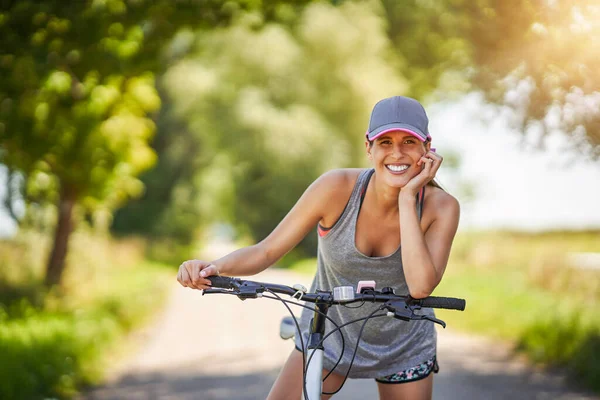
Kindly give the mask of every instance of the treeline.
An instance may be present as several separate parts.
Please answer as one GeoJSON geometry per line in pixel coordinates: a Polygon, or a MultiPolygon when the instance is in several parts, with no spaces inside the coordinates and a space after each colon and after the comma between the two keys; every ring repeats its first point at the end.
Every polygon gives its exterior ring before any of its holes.
{"type": "MultiPolygon", "coordinates": [[[[523,133],[540,135],[558,130],[573,134],[573,143],[591,156],[598,157],[599,97],[594,85],[600,70],[594,44],[600,33],[599,10],[591,0],[572,5],[565,2],[487,0],[474,3],[466,0],[422,1],[284,1],[118,0],[66,2],[3,1],[0,22],[0,161],[10,169],[5,204],[10,211],[20,198],[27,204],[25,216],[13,211],[20,224],[54,230],[55,242],[47,261],[46,284],[53,285],[61,281],[69,234],[77,222],[85,221],[121,234],[139,233],[157,240],[167,239],[183,246],[194,241],[198,232],[215,221],[228,221],[241,233],[260,239],[273,228],[313,179],[328,168],[365,165],[362,135],[371,106],[381,97],[402,93],[426,101],[480,89],[490,101],[509,106],[523,133]]],[[[308,241],[300,248],[309,253],[314,246],[308,241]]]]}

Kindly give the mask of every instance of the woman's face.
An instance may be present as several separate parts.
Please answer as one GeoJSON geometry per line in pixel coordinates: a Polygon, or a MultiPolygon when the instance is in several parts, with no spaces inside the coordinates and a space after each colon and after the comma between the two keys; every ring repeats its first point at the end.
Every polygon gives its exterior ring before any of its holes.
{"type": "Polygon", "coordinates": [[[383,180],[388,186],[399,188],[404,187],[410,180],[421,172],[423,166],[417,166],[417,162],[429,149],[430,143],[424,143],[411,134],[401,131],[391,131],[375,139],[371,147],[366,141],[367,152],[374,165],[378,178],[383,180]]]}

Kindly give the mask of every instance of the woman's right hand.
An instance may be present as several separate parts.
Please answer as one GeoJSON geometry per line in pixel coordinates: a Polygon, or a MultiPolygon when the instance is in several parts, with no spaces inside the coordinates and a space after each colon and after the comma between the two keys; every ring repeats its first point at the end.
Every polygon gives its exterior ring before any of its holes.
{"type": "Polygon", "coordinates": [[[218,276],[219,272],[216,266],[209,262],[198,260],[189,260],[184,262],[180,265],[177,280],[182,286],[201,290],[211,288],[211,282],[206,278],[210,276],[218,276]]]}

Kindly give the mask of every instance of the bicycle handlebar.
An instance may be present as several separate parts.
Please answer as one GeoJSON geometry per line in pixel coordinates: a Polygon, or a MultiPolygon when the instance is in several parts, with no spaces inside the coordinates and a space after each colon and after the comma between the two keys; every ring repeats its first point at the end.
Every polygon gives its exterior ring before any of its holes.
{"type": "Polygon", "coordinates": [[[209,276],[207,279],[211,281],[212,287],[227,289],[234,289],[237,287],[232,284],[236,281],[240,281],[241,283],[241,280],[234,278],[227,277],[221,276],[209,276]]]}
{"type": "MultiPolygon", "coordinates": [[[[438,297],[432,296],[421,299],[415,299],[409,296],[403,296],[394,294],[374,292],[369,292],[361,294],[356,294],[353,300],[336,301],[330,292],[319,292],[315,293],[302,293],[301,300],[311,302],[323,301],[332,304],[344,304],[367,301],[384,303],[390,301],[399,300],[403,300],[412,305],[419,307],[448,309],[464,311],[467,302],[463,299],[447,297],[438,297]]],[[[277,293],[293,296],[299,291],[291,287],[282,285],[258,282],[222,276],[211,276],[207,278],[211,281],[213,288],[218,288],[238,291],[241,296],[248,298],[255,297],[256,293],[261,293],[268,290],[277,293]]],[[[209,289],[204,293],[215,293],[218,291],[212,291],[209,289]]]]}
{"type": "Polygon", "coordinates": [[[466,304],[466,300],[462,299],[447,297],[441,297],[431,296],[421,299],[420,298],[421,307],[430,308],[446,309],[464,311],[466,304]]]}
{"type": "MultiPolygon", "coordinates": [[[[276,293],[288,295],[300,301],[316,303],[316,309],[303,304],[295,303],[293,304],[314,310],[316,321],[311,322],[310,337],[308,344],[309,349],[321,348],[323,341],[334,332],[339,331],[342,339],[342,351],[332,371],[336,368],[343,356],[345,347],[344,337],[341,333],[341,328],[348,324],[364,320],[355,347],[351,362],[343,382],[335,392],[326,394],[335,394],[341,389],[349,374],[367,321],[375,317],[387,316],[406,321],[415,320],[426,320],[439,324],[445,328],[445,322],[436,318],[432,315],[413,312],[423,307],[430,308],[440,308],[464,311],[466,304],[465,300],[456,298],[430,296],[422,299],[415,299],[410,296],[396,295],[392,288],[385,288],[380,291],[372,289],[351,296],[343,295],[337,298],[331,291],[322,291],[318,290],[314,293],[309,293],[284,285],[265,283],[220,276],[213,276],[206,278],[211,281],[212,288],[204,290],[202,294],[217,293],[225,293],[235,295],[241,299],[262,297],[264,292],[270,293],[274,295],[265,297],[280,300],[288,309],[296,322],[296,328],[300,330],[299,325],[288,305],[289,301],[281,299],[276,293]],[[339,326],[330,318],[326,316],[328,305],[343,305],[356,302],[373,302],[384,303],[367,317],[351,321],[339,326]],[[336,327],[325,336],[325,327],[323,323],[323,317],[328,320],[336,327]],[[388,310],[385,314],[374,315],[377,311],[388,310]]],[[[306,395],[306,376],[309,364],[316,352],[312,352],[303,369],[303,388],[304,398],[309,399],[306,395]]],[[[301,346],[304,350],[303,338],[300,335],[301,346]]],[[[318,370],[319,378],[322,372],[318,370]]],[[[305,356],[303,350],[303,361],[305,356]]]]}

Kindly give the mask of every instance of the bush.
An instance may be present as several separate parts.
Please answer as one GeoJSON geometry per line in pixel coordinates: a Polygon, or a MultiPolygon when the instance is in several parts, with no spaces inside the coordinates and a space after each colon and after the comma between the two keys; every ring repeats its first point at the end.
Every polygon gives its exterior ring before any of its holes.
{"type": "Polygon", "coordinates": [[[571,378],[600,393],[600,358],[594,355],[600,354],[600,316],[597,312],[600,302],[599,284],[600,276],[597,270],[578,269],[569,263],[569,254],[581,252],[599,253],[598,232],[553,232],[537,234],[502,232],[480,232],[457,234],[448,268],[435,294],[467,298],[467,307],[464,313],[448,312],[441,310],[438,314],[454,328],[480,332],[512,341],[535,362],[565,368],[571,378]]]}
{"type": "Polygon", "coordinates": [[[571,377],[579,383],[585,385],[596,392],[600,392],[600,360],[597,356],[600,352],[600,328],[592,326],[577,314],[565,320],[555,318],[537,322],[524,331],[520,338],[518,348],[526,352],[534,361],[556,366],[564,366],[571,377]]]}
{"type": "Polygon", "coordinates": [[[36,247],[43,235],[23,231],[15,240],[0,242],[0,262],[4,261],[0,282],[0,399],[30,399],[49,398],[70,399],[82,386],[97,383],[102,377],[108,354],[118,353],[121,340],[126,332],[144,321],[162,304],[174,275],[168,268],[142,261],[143,248],[138,241],[115,241],[106,236],[97,236],[79,231],[73,237],[62,287],[49,293],[42,285],[43,258],[36,247]]]}
{"type": "Polygon", "coordinates": [[[57,315],[47,314],[31,309],[26,319],[4,320],[0,328],[0,398],[29,399],[50,397],[69,398],[77,392],[77,388],[83,384],[94,382],[100,375],[98,360],[102,348],[120,332],[119,326],[110,315],[57,315]]]}

